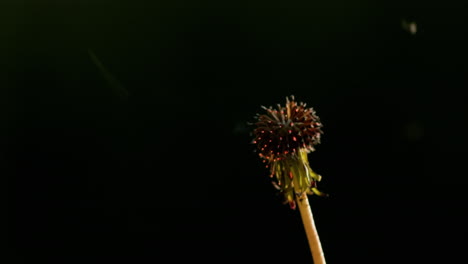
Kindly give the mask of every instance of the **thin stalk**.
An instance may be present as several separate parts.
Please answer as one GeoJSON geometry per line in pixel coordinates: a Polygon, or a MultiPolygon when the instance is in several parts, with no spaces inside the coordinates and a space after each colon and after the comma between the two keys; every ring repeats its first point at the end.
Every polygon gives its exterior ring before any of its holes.
{"type": "Polygon", "coordinates": [[[306,233],[312,255],[313,261],[314,264],[324,264],[326,263],[320,240],[317,232],[312,213],[309,203],[307,194],[305,192],[300,196],[296,196],[296,200],[302,219],[302,220],[306,233]]]}

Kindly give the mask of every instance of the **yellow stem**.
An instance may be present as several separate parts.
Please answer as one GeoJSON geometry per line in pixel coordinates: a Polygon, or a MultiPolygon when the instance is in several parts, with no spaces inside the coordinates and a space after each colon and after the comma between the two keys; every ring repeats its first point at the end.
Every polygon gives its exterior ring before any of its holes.
{"type": "Polygon", "coordinates": [[[326,264],[325,259],[316,227],[314,221],[311,209],[309,203],[307,194],[304,192],[300,197],[296,195],[296,200],[302,219],[302,220],[306,233],[312,255],[314,264],[326,264]]]}

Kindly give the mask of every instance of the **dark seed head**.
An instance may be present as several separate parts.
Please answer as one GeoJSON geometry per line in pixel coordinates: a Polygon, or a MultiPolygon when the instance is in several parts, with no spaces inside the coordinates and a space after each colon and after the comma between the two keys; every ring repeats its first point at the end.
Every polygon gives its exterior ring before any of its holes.
{"type": "Polygon", "coordinates": [[[294,99],[294,95],[289,98],[287,96],[285,106],[278,105],[278,110],[264,107],[265,113],[257,115],[253,134],[257,140],[253,142],[260,151],[261,157],[271,160],[292,153],[296,153],[302,148],[310,150],[314,150],[313,146],[320,143],[320,138],[323,133],[321,129],[322,125],[319,118],[315,113],[314,108],[306,108],[304,102],[297,103],[294,99]],[[264,132],[269,130],[269,134],[264,132]]]}

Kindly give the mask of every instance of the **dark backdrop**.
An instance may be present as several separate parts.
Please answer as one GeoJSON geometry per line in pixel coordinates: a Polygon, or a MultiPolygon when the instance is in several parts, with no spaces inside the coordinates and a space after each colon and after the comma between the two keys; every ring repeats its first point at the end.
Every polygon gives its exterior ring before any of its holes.
{"type": "Polygon", "coordinates": [[[309,157],[312,168],[324,176],[319,188],[330,194],[329,198],[309,197],[327,260],[331,263],[420,263],[444,256],[453,259],[461,256],[466,237],[466,179],[467,115],[465,90],[467,86],[466,15],[462,3],[415,1],[227,1],[69,1],[4,1],[1,23],[2,39],[1,130],[2,160],[7,172],[8,214],[8,243],[15,263],[107,263],[118,261],[129,263],[177,263],[181,261],[219,263],[236,261],[269,263],[312,262],[299,214],[282,204],[250,142],[250,128],[246,125],[261,106],[283,103],[285,96],[292,94],[314,108],[324,123],[324,140],[309,157]],[[419,31],[413,35],[402,27],[402,20],[417,23],[419,31]]]}

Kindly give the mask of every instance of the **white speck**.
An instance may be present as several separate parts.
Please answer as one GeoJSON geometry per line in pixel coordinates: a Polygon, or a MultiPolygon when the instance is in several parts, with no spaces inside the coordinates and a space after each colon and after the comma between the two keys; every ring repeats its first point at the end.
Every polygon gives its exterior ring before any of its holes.
{"type": "Polygon", "coordinates": [[[411,35],[415,35],[417,32],[417,23],[414,21],[409,21],[403,18],[401,23],[403,30],[404,30],[411,34],[411,35]]]}

